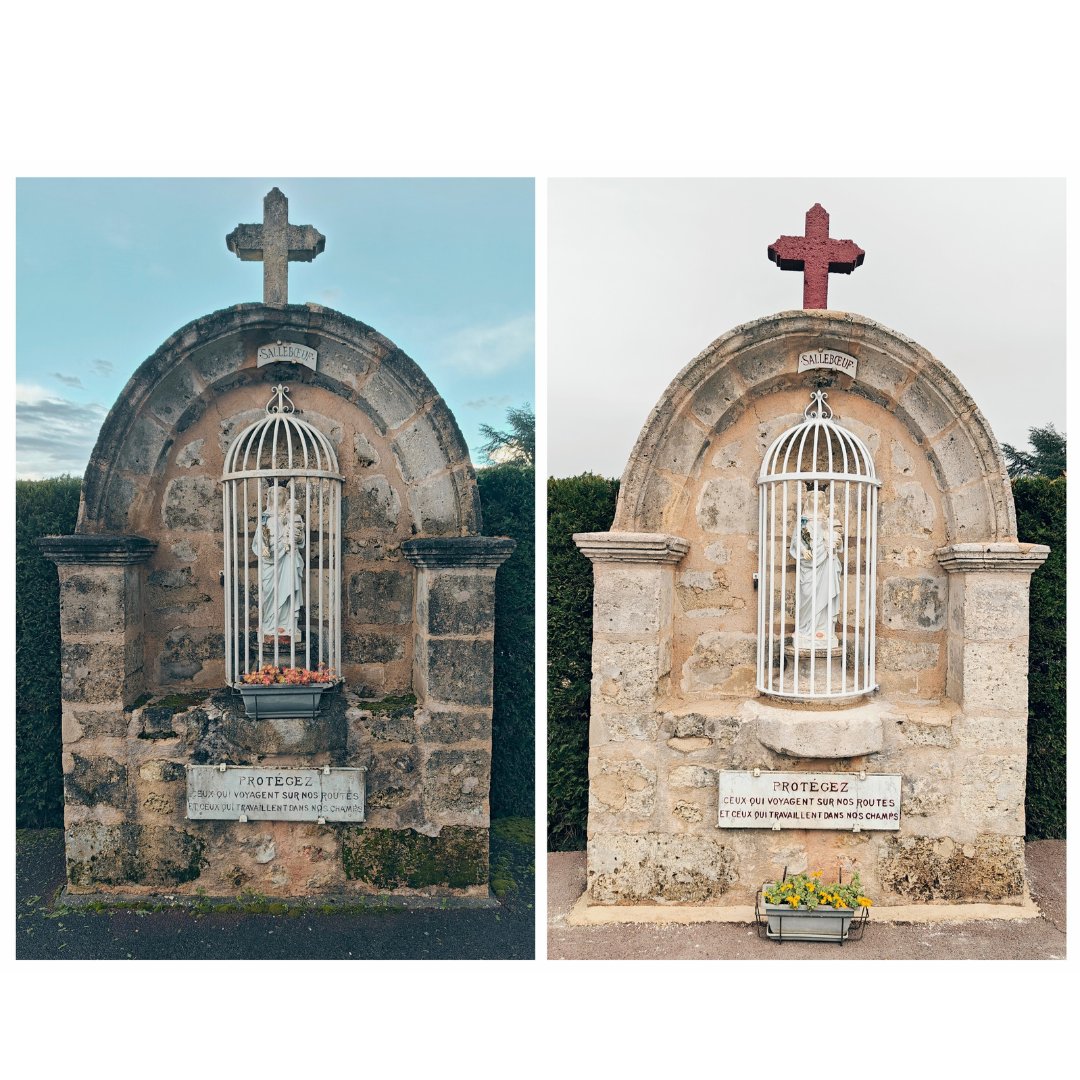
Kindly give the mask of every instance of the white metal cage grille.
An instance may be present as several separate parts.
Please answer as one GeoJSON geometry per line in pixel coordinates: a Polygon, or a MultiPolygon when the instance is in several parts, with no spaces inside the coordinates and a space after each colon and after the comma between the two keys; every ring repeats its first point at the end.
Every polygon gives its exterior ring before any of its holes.
{"type": "Polygon", "coordinates": [[[246,673],[268,664],[314,669],[322,664],[338,675],[341,669],[341,491],[343,482],[335,452],[326,436],[295,414],[288,387],[277,385],[263,417],[239,434],[226,453],[223,481],[225,623],[225,656],[227,680],[235,686],[246,673]]]}
{"type": "Polygon", "coordinates": [[[761,692],[782,698],[831,699],[856,697],[876,689],[875,634],[878,481],[870,453],[861,440],[835,422],[824,391],[814,391],[801,423],[780,434],[767,451],[759,475],[759,542],[757,688],[761,692]]]}

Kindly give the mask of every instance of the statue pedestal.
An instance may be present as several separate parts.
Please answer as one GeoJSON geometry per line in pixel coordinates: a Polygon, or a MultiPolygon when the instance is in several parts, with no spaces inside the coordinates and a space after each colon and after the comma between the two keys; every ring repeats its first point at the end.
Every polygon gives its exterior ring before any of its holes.
{"type": "Polygon", "coordinates": [[[789,637],[783,647],[783,658],[776,657],[773,685],[765,692],[787,697],[818,699],[827,699],[862,696],[865,691],[856,691],[856,665],[863,651],[861,641],[858,656],[850,639],[842,649],[838,641],[832,649],[818,642],[810,649],[804,647],[800,638],[798,651],[789,637]]]}

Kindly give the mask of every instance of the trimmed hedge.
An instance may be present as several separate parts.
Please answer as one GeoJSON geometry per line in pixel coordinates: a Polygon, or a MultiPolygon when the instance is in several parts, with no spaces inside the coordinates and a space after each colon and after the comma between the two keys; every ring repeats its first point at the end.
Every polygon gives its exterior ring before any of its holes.
{"type": "Polygon", "coordinates": [[[590,702],[593,578],[591,562],[576,549],[571,534],[609,530],[614,517],[619,482],[587,473],[577,477],[548,480],[548,740],[548,850],[577,850],[585,847],[588,806],[588,739],[590,702]]]}
{"type": "Polygon", "coordinates": [[[1051,553],[1042,567],[1032,576],[1030,603],[1028,751],[1026,805],[1027,836],[1032,839],[1066,838],[1066,478],[1025,477],[1013,481],[1018,535],[1023,541],[1050,545],[1051,553]]]}
{"type": "MultiPolygon", "coordinates": [[[[592,568],[572,543],[571,533],[608,530],[613,519],[619,482],[587,474],[573,478],[548,480],[548,850],[572,850],[585,848],[588,804],[588,736],[591,668],[592,568]]],[[[1028,753],[1026,808],[1028,839],[1065,838],[1066,648],[1066,479],[1020,478],[1013,482],[1019,536],[1026,542],[1049,544],[1052,555],[1031,579],[1028,753]]]]}
{"type": "Polygon", "coordinates": [[[20,828],[62,827],[63,823],[63,789],[61,751],[59,587],[56,566],[43,557],[34,542],[40,536],[74,532],[79,504],[80,479],[65,476],[41,481],[16,481],[16,793],[16,826],[20,828]]]}
{"type": "Polygon", "coordinates": [[[535,469],[510,462],[476,471],[486,536],[510,536],[518,542],[515,551],[497,571],[495,606],[494,681],[491,801],[491,817],[532,817],[535,812],[535,469]]]}

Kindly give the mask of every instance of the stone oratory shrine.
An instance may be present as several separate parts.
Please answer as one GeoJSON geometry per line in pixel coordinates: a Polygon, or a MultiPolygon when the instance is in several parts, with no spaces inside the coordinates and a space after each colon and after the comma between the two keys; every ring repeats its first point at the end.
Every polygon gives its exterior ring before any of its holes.
{"type": "Polygon", "coordinates": [[[804,274],[804,308],[759,318],[724,334],[679,372],[651,414],[624,469],[612,531],[574,536],[594,568],[587,907],[601,905],[693,905],[730,909],[754,904],[760,884],[805,871],[859,878],[877,907],[994,904],[1028,910],[1024,860],[1029,582],[1049,549],[1018,540],[1012,493],[999,445],[978,407],[947,367],[915,342],[862,316],[827,308],[828,274],[854,271],[865,255],[854,242],[829,239],[829,215],[816,204],[807,215],[805,237],[781,236],[768,250],[770,260],[804,274]]]}
{"type": "Polygon", "coordinates": [[[262,224],[241,225],[226,238],[230,252],[263,263],[264,303],[245,303],[198,318],[173,334],[133,375],[105,421],[87,469],[75,534],[41,541],[60,578],[66,855],[69,895],[191,894],[232,897],[243,891],[285,897],[398,893],[487,898],[495,574],[514,541],[482,535],[475,474],[454,416],[416,363],[375,330],[325,306],[288,303],[288,262],[313,260],[326,243],[316,228],[289,224],[287,198],[275,188],[266,197],[262,224]]]}

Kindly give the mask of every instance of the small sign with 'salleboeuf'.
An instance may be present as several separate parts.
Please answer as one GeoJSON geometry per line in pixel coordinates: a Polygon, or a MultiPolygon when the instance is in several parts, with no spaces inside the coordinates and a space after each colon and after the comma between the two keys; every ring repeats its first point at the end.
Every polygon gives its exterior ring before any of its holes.
{"type": "Polygon", "coordinates": [[[857,374],[858,360],[854,357],[838,351],[823,349],[819,349],[799,354],[798,369],[800,373],[808,370],[825,368],[839,371],[854,378],[857,374]]]}
{"type": "Polygon", "coordinates": [[[304,345],[293,342],[278,341],[272,344],[259,346],[257,350],[257,367],[261,367],[267,364],[275,362],[289,362],[301,364],[315,370],[317,366],[317,351],[304,345]]]}
{"type": "Polygon", "coordinates": [[[720,771],[719,776],[719,828],[818,829],[853,831],[899,830],[901,775],[871,775],[855,773],[785,773],[757,770],[753,771],[720,771]]]}
{"type": "Polygon", "coordinates": [[[187,770],[187,819],[363,822],[365,809],[364,770],[359,768],[262,768],[238,766],[188,765],[187,770]]]}

